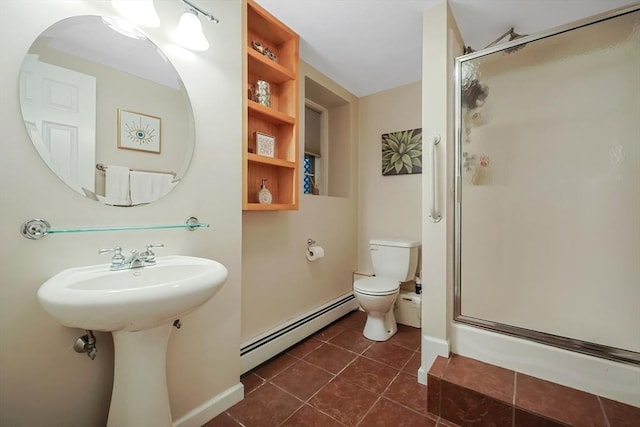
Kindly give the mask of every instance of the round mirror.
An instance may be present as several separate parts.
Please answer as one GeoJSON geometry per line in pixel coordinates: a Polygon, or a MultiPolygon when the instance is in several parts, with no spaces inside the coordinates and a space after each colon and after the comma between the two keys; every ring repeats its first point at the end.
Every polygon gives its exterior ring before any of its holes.
{"type": "Polygon", "coordinates": [[[34,146],[47,166],[73,190],[90,198],[113,206],[135,206],[153,202],[171,191],[187,171],[194,149],[195,142],[193,113],[186,89],[176,70],[160,49],[137,29],[118,19],[95,16],[76,16],[58,22],[47,29],[35,40],[24,60],[20,76],[20,104],[25,126],[34,146]]]}

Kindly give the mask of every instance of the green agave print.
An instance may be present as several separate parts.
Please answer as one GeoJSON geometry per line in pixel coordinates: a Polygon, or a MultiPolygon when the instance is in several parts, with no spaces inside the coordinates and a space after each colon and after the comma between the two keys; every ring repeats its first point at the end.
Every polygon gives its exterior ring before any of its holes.
{"type": "Polygon", "coordinates": [[[413,174],[422,172],[422,128],[395,132],[382,135],[382,175],[388,175],[413,174]]]}

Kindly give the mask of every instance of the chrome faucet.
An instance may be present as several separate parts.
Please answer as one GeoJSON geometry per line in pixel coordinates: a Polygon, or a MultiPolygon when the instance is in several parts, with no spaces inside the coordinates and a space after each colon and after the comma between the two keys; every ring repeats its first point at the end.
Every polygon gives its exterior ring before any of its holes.
{"type": "Polygon", "coordinates": [[[140,253],[136,250],[132,250],[129,256],[125,257],[122,253],[121,247],[100,249],[97,253],[101,254],[114,252],[111,262],[110,270],[115,271],[128,269],[139,268],[156,264],[155,254],[152,249],[164,247],[164,244],[148,244],[144,252],[140,253]]]}

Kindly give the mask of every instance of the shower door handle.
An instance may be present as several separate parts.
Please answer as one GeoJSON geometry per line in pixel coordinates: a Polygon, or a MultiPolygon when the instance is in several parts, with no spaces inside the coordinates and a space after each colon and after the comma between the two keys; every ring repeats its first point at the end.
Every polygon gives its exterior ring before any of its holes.
{"type": "Polygon", "coordinates": [[[430,150],[430,171],[431,175],[430,196],[429,218],[431,222],[436,223],[440,221],[442,217],[441,213],[437,211],[436,200],[436,154],[436,146],[440,143],[441,139],[440,135],[435,135],[430,138],[429,142],[430,150]]]}

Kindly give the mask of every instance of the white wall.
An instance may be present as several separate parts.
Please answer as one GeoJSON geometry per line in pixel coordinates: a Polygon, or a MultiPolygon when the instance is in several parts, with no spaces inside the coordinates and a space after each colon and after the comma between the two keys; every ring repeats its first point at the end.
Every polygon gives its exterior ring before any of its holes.
{"type": "MultiPolygon", "coordinates": [[[[243,342],[279,325],[350,291],[352,283],[352,272],[356,270],[357,194],[356,182],[358,129],[355,118],[347,128],[343,122],[340,126],[349,136],[342,160],[349,159],[345,169],[350,178],[342,181],[348,183],[346,190],[347,197],[316,196],[300,194],[299,211],[263,212],[243,212],[242,253],[243,288],[242,293],[242,338],[243,342]],[[308,262],[305,257],[308,238],[312,238],[325,249],[325,258],[312,263],[308,262]]],[[[306,75],[349,102],[349,117],[357,117],[358,99],[301,60],[299,69],[300,93],[300,106],[304,106],[304,81],[306,75]]],[[[302,123],[298,132],[305,135],[302,123]]],[[[302,163],[303,152],[301,148],[300,153],[302,163]]],[[[304,144],[302,135],[299,143],[304,144]]]]}
{"type": "Polygon", "coordinates": [[[0,198],[3,206],[0,219],[0,425],[29,427],[52,425],[101,426],[105,424],[110,398],[113,358],[110,334],[97,333],[99,352],[95,362],[73,351],[72,344],[83,331],[62,327],[41,308],[36,298],[36,290],[46,279],[65,268],[107,262],[96,250],[106,247],[141,248],[148,242],[164,242],[166,247],[159,254],[181,254],[214,258],[226,265],[230,273],[227,284],[211,301],[183,319],[183,328],[172,332],[168,353],[168,377],[172,412],[175,420],[239,383],[241,240],[241,186],[228,184],[241,182],[241,20],[241,1],[203,0],[198,4],[222,18],[219,25],[202,23],[213,47],[208,52],[195,54],[173,49],[166,36],[176,23],[182,8],[179,2],[155,2],[162,21],[160,28],[147,31],[148,36],[165,51],[182,76],[192,101],[196,126],[196,149],[191,167],[180,185],[168,196],[151,205],[133,208],[117,208],[104,206],[84,198],[67,188],[43,163],[28,139],[20,113],[18,97],[18,78],[23,56],[39,33],[58,20],[79,14],[115,14],[107,1],[39,1],[11,0],[3,2],[0,17],[0,91],[3,95],[0,114],[4,155],[0,157],[0,198]],[[29,241],[17,232],[21,223],[32,218],[44,218],[57,227],[161,224],[181,222],[191,214],[211,224],[211,228],[192,232],[178,230],[52,235],[41,241],[29,241]]]}
{"type": "MultiPolygon", "coordinates": [[[[358,271],[373,273],[368,245],[369,239],[390,238],[420,241],[422,232],[421,221],[421,202],[422,174],[383,176],[381,162],[381,135],[385,133],[421,128],[421,81],[364,97],[360,99],[359,123],[360,131],[360,163],[359,180],[360,190],[358,228],[358,271]]],[[[424,140],[425,136],[423,131],[423,165],[425,160],[424,140]]]]}

